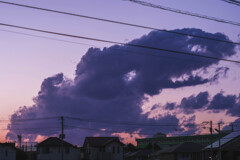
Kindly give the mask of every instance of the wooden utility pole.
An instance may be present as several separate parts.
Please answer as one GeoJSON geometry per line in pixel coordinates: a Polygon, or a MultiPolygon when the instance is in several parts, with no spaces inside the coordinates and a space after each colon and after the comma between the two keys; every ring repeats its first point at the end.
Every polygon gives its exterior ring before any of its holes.
{"type": "Polygon", "coordinates": [[[212,137],[213,130],[212,127],[212,119],[210,122],[210,130],[211,136],[210,136],[211,150],[211,160],[213,157],[213,153],[212,142],[213,144],[212,137]]]}
{"type": "Polygon", "coordinates": [[[22,139],[22,136],[20,135],[18,135],[18,148],[21,149],[22,149],[21,143],[22,139]]]}
{"type": "Polygon", "coordinates": [[[154,153],[154,143],[152,139],[152,153],[154,153]]]}
{"type": "Polygon", "coordinates": [[[221,155],[221,139],[220,141],[221,138],[221,134],[220,136],[221,131],[219,130],[221,130],[220,123],[218,123],[218,127],[219,137],[219,160],[222,160],[221,155]]]}
{"type": "Polygon", "coordinates": [[[64,137],[64,135],[63,137],[64,133],[64,118],[65,117],[61,116],[61,138],[63,141],[64,137]]]}
{"type": "Polygon", "coordinates": [[[233,123],[229,126],[231,126],[231,131],[234,132],[234,124],[233,123]]]}
{"type": "Polygon", "coordinates": [[[60,134],[61,142],[61,160],[63,160],[63,156],[64,150],[63,146],[64,132],[64,118],[65,117],[61,116],[61,136],[60,134]]]}
{"type": "Polygon", "coordinates": [[[32,144],[31,142],[30,151],[30,156],[29,154],[30,158],[28,159],[32,160],[32,144]]]}

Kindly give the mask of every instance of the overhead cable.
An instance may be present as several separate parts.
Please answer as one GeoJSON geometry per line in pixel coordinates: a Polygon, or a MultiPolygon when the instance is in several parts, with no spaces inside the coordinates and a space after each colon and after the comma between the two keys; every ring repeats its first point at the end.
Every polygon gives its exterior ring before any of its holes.
{"type": "Polygon", "coordinates": [[[173,8],[168,7],[160,5],[153,4],[148,2],[137,0],[126,0],[124,1],[128,1],[139,4],[141,5],[150,7],[164,10],[177,13],[190,16],[196,17],[209,20],[217,22],[229,24],[237,26],[240,26],[240,23],[239,22],[229,21],[231,20],[222,19],[218,18],[205,15],[200,14],[187,11],[173,8]]]}
{"type": "Polygon", "coordinates": [[[85,15],[72,13],[55,10],[43,8],[32,6],[22,4],[12,3],[13,2],[0,1],[0,3],[4,4],[13,5],[15,6],[28,8],[45,11],[50,12],[67,15],[73,16],[90,19],[95,20],[112,23],[124,25],[134,27],[146,29],[153,30],[155,30],[169,33],[176,34],[186,36],[194,37],[204,39],[216,41],[228,43],[233,44],[240,45],[240,43],[238,42],[234,42],[226,40],[223,40],[215,38],[203,36],[191,34],[179,32],[167,30],[157,28],[146,26],[135,24],[124,22],[112,20],[101,18],[94,17],[85,15]]]}
{"type": "Polygon", "coordinates": [[[200,126],[204,125],[202,123],[200,124],[190,124],[192,123],[187,124],[181,123],[183,124],[179,124],[163,123],[144,123],[128,122],[123,122],[122,120],[122,122],[102,120],[87,119],[82,118],[70,117],[66,117],[64,118],[69,119],[77,121],[87,122],[102,123],[106,124],[123,125],[128,125],[145,126],[150,126],[161,127],[159,126],[164,127],[171,127],[176,126],[174,127],[181,126],[188,126],[186,127],[195,126],[200,126]]]}
{"type": "Polygon", "coordinates": [[[222,1],[232,4],[239,6],[240,6],[240,2],[239,1],[231,0],[222,0],[222,1]]]}
{"type": "Polygon", "coordinates": [[[9,120],[4,119],[0,119],[0,122],[29,122],[33,121],[46,120],[54,119],[58,119],[60,117],[40,117],[38,118],[26,118],[28,119],[22,118],[24,119],[20,118],[12,118],[9,120]]]}
{"type": "MultiPolygon", "coordinates": [[[[104,48],[103,46],[95,45],[87,43],[83,43],[77,42],[61,39],[48,37],[46,36],[41,36],[33,34],[26,33],[15,31],[8,30],[2,29],[0,29],[0,31],[7,32],[11,33],[16,34],[27,36],[40,38],[44,39],[53,40],[61,42],[69,43],[74,44],[89,46],[93,47],[104,48]]],[[[133,50],[125,49],[115,48],[111,47],[107,49],[111,50],[120,51],[129,53],[138,55],[142,54],[143,55],[153,56],[157,57],[161,57],[169,59],[172,59],[174,61],[184,61],[188,60],[187,58],[183,57],[175,57],[167,55],[162,55],[154,53],[149,53],[137,51],[137,52],[133,50]]],[[[201,63],[209,63],[201,59],[195,59],[193,60],[191,59],[192,62],[201,63]]],[[[207,68],[211,68],[215,69],[214,67],[209,67],[207,68]]]]}
{"type": "Polygon", "coordinates": [[[141,123],[125,122],[118,122],[108,121],[98,120],[88,119],[84,119],[71,117],[67,117],[65,118],[78,121],[87,122],[102,123],[107,124],[122,125],[134,125],[149,126],[163,126],[161,127],[165,126],[170,127],[175,126],[179,126],[175,124],[155,124],[145,123],[141,123]]]}
{"type": "Polygon", "coordinates": [[[53,40],[63,42],[75,44],[77,44],[96,47],[100,47],[102,46],[98,46],[84,43],[77,42],[65,40],[63,39],[54,38],[43,36],[36,35],[32,34],[25,33],[14,31],[2,29],[0,29],[0,31],[12,33],[22,35],[33,37],[35,37],[45,39],[53,40]]]}
{"type": "Polygon", "coordinates": [[[126,131],[113,130],[109,130],[101,129],[91,128],[76,126],[66,125],[66,127],[73,128],[81,129],[84,130],[88,130],[98,132],[108,133],[112,133],[121,134],[121,133],[123,134],[138,135],[146,135],[151,136],[157,133],[152,133],[136,132],[132,132],[130,133],[126,131]]]}
{"type": "Polygon", "coordinates": [[[84,36],[72,35],[69,34],[56,32],[43,30],[32,28],[20,26],[8,24],[2,23],[0,23],[0,25],[14,28],[18,28],[21,29],[34,31],[44,33],[57,35],[62,36],[75,38],[88,40],[92,41],[96,41],[101,42],[114,44],[123,45],[140,48],[161,51],[173,53],[184,55],[192,56],[195,57],[199,57],[216,60],[220,60],[235,63],[240,63],[240,61],[226,59],[222,58],[214,57],[203,55],[196,54],[188,52],[179,51],[167,49],[153,47],[141,45],[126,43],[114,41],[109,40],[105,40],[101,39],[88,37],[84,36]]]}
{"type": "Polygon", "coordinates": [[[40,128],[0,128],[0,130],[13,130],[26,131],[27,130],[31,131],[34,130],[32,131],[39,130],[46,130],[55,129],[59,129],[62,127],[44,127],[40,128]]]}
{"type": "MultiPolygon", "coordinates": [[[[136,132],[130,132],[130,133],[125,131],[113,130],[100,129],[92,128],[83,127],[79,126],[65,125],[65,127],[69,128],[67,129],[74,128],[85,130],[95,131],[99,132],[112,133],[121,134],[122,132],[122,134],[126,133],[124,134],[140,135],[147,135],[151,136],[157,133],[152,133],[136,132]]],[[[178,133],[180,134],[173,134],[176,136],[199,136],[199,135],[189,134],[184,134],[178,133]]],[[[211,134],[204,134],[206,135],[201,135],[202,136],[207,136],[211,134]]],[[[232,131],[235,132],[239,132],[239,130],[237,131],[232,131]]],[[[215,135],[217,135],[216,133],[215,135]]]]}

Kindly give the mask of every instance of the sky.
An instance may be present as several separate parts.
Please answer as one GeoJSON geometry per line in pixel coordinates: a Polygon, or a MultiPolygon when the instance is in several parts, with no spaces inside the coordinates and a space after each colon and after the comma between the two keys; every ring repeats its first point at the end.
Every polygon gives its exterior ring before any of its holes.
{"type": "MultiPolygon", "coordinates": [[[[234,121],[239,118],[239,93],[240,89],[239,82],[239,64],[220,61],[211,61],[206,59],[182,57],[177,55],[167,57],[154,57],[145,55],[141,56],[123,51],[118,49],[126,49],[138,53],[151,51],[144,49],[139,49],[126,46],[113,46],[113,44],[83,40],[46,34],[0,26],[1,41],[0,54],[0,71],[1,75],[0,86],[0,121],[1,134],[0,141],[16,140],[16,134],[23,134],[26,139],[36,140],[37,138],[53,135],[58,135],[58,129],[50,132],[35,130],[30,132],[18,130],[13,126],[17,125],[18,129],[24,126],[31,128],[37,123],[14,124],[14,121],[4,121],[19,118],[49,117],[62,115],[77,117],[84,117],[88,119],[106,120],[114,122],[118,121],[148,123],[166,123],[166,120],[177,125],[184,122],[193,124],[211,120],[215,123],[222,121],[234,121]],[[21,33],[52,38],[48,39],[24,35],[21,33]],[[70,41],[75,43],[59,41],[61,40],[70,41]],[[175,83],[167,84],[174,81],[182,84],[175,83]],[[166,107],[171,103],[171,107],[166,107]]],[[[222,43],[178,36],[170,34],[132,27],[69,16],[13,6],[0,3],[0,23],[4,23],[35,28],[69,34],[109,40],[127,43],[131,43],[185,51],[231,59],[239,60],[239,48],[233,45],[222,43]]],[[[31,1],[27,0],[10,1],[12,2],[102,18],[142,25],[163,29],[228,39],[235,42],[240,42],[240,33],[239,26],[235,26],[178,14],[148,7],[122,0],[81,1],[65,0],[60,1],[52,0],[31,1]]],[[[187,0],[180,1],[152,0],[148,2],[238,22],[240,12],[239,7],[219,0],[199,0],[195,1],[187,0]]],[[[90,124],[73,122],[69,118],[69,124],[77,126],[85,126],[107,130],[120,129],[115,135],[126,134],[125,141],[143,136],[141,132],[153,133],[159,131],[173,135],[174,129],[139,127],[130,129],[123,126],[119,127],[108,125],[90,124]]],[[[77,137],[91,136],[102,134],[83,130],[70,129],[65,132],[73,137],[66,140],[80,139],[77,143],[81,144],[82,138],[77,137]]],[[[198,133],[199,129],[186,127],[182,134],[198,133]]],[[[55,122],[47,122],[43,120],[37,126],[44,126],[48,123],[54,126],[55,122]]],[[[158,54],[156,50],[150,53],[158,54]]],[[[201,134],[207,132],[201,130],[201,134]]]]}

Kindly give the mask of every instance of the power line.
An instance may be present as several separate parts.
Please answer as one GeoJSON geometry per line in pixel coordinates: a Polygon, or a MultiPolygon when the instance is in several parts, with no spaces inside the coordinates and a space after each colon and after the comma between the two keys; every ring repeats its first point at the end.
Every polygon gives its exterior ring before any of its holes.
{"type": "MultiPolygon", "coordinates": [[[[146,133],[142,132],[136,133],[130,133],[126,131],[114,130],[108,130],[102,129],[90,128],[77,126],[65,125],[63,126],[68,127],[65,129],[76,128],[86,130],[96,131],[100,132],[115,133],[121,133],[123,132],[129,134],[147,135],[153,135],[156,133],[146,133]]],[[[42,128],[16,128],[10,129],[4,128],[0,129],[1,130],[9,130],[24,131],[28,130],[32,131],[41,130],[58,129],[62,128],[60,127],[46,127],[42,128]]],[[[189,134],[173,133],[174,136],[179,135],[185,136],[189,136],[193,134],[189,134]]],[[[238,131],[232,131],[235,132],[239,132],[240,130],[236,130],[238,131]]]]}
{"type": "MultiPolygon", "coordinates": [[[[125,132],[129,134],[147,135],[153,135],[156,133],[142,133],[144,132],[138,133],[130,133],[125,131],[113,130],[100,129],[92,128],[81,127],[77,126],[73,126],[65,125],[66,127],[77,128],[87,130],[97,131],[99,132],[116,133],[120,133],[125,132]]],[[[19,131],[17,130],[24,131],[31,131],[44,130],[55,129],[59,129],[62,127],[52,127],[48,126],[47,128],[46,126],[43,128],[12,128],[0,129],[1,130],[14,130],[19,131]]],[[[122,122],[117,124],[132,125],[139,125],[143,126],[146,125],[151,126],[149,125],[158,126],[165,126],[167,125],[172,126],[176,126],[173,124],[166,124],[168,123],[162,124],[158,124],[158,125],[150,123],[151,124],[143,123],[138,123],[122,122]]],[[[81,121],[87,121],[89,122],[91,120],[76,118],[70,117],[66,117],[64,118],[71,119],[81,121]]],[[[105,123],[116,124],[116,122],[106,121],[93,121],[92,119],[92,122],[105,123]]],[[[202,124],[192,124],[195,125],[204,125],[202,124]]],[[[181,125],[187,126],[187,124],[183,124],[181,125]]],[[[233,132],[239,132],[239,130],[237,130],[233,132]]],[[[33,120],[39,120],[39,118],[35,119],[33,120]]],[[[176,133],[172,135],[177,135],[176,133]]],[[[184,134],[180,134],[178,135],[183,135],[184,134]]],[[[45,117],[48,118],[50,117],[45,117]]],[[[28,119],[23,119],[26,120],[28,119]]],[[[188,134],[187,136],[189,136],[188,134]]]]}
{"type": "MultiPolygon", "coordinates": [[[[91,119],[87,119],[72,117],[71,117],[68,116],[64,118],[69,119],[77,121],[88,122],[103,123],[107,124],[122,125],[133,125],[150,126],[184,126],[182,125],[187,126],[201,126],[205,125],[203,123],[195,124],[179,124],[163,123],[159,124],[147,123],[143,123],[127,122],[118,122],[103,120],[91,119]]],[[[230,123],[239,123],[237,122],[227,122],[223,124],[230,123]]],[[[214,125],[218,125],[218,123],[211,123],[214,125]]],[[[206,126],[205,128],[207,128],[206,126]]]]}
{"type": "Polygon", "coordinates": [[[240,2],[239,1],[231,0],[222,0],[222,1],[232,4],[239,6],[240,6],[240,2]]]}
{"type": "MultiPolygon", "coordinates": [[[[75,128],[85,130],[95,131],[99,132],[112,133],[117,133],[122,132],[124,131],[119,131],[113,130],[109,131],[111,130],[105,130],[101,129],[89,128],[76,126],[66,125],[66,127],[75,128]]],[[[141,134],[139,133],[128,133],[131,134],[141,134]]],[[[151,135],[153,134],[148,134],[151,135]]]]}
{"type": "MultiPolygon", "coordinates": [[[[62,127],[45,127],[43,128],[13,128],[7,129],[9,128],[0,129],[1,130],[9,130],[24,131],[29,131],[44,130],[55,129],[59,129],[62,127]]],[[[84,127],[74,126],[64,125],[65,127],[76,128],[86,130],[96,131],[100,132],[115,133],[123,132],[124,131],[110,130],[112,131],[108,130],[104,130],[92,128],[88,128],[84,127]]],[[[128,133],[131,134],[148,135],[152,135],[156,133],[128,133]]],[[[68,129],[70,128],[65,128],[68,129]]]]}
{"type": "Polygon", "coordinates": [[[0,119],[0,122],[22,122],[23,120],[23,122],[27,121],[31,122],[32,121],[47,120],[54,119],[59,119],[59,117],[42,117],[38,118],[33,118],[21,119],[19,118],[15,119],[13,118],[9,120],[4,119],[0,119]]]}
{"type": "MultiPolygon", "coordinates": [[[[115,130],[111,130],[101,129],[91,128],[76,126],[66,125],[66,127],[70,127],[67,129],[71,128],[75,128],[85,130],[95,131],[99,132],[112,133],[118,133],[122,134],[121,133],[131,134],[135,135],[133,134],[140,135],[149,135],[151,136],[157,133],[148,133],[140,132],[138,133],[134,132],[130,133],[132,132],[123,131],[115,130]]],[[[178,135],[185,136],[197,136],[199,135],[189,134],[184,134],[178,133],[180,134],[175,134],[173,133],[174,136],[180,136],[178,135]]],[[[233,131],[236,132],[240,132],[238,131],[233,131]]],[[[203,137],[205,135],[204,133],[203,137]]],[[[216,135],[218,134],[213,134],[216,135]]],[[[207,135],[209,135],[208,133],[207,135]]]]}
{"type": "MultiPolygon", "coordinates": [[[[205,123],[195,124],[178,124],[164,123],[160,124],[148,123],[143,123],[127,122],[120,122],[108,121],[92,119],[85,119],[73,117],[66,116],[66,118],[64,115],[64,118],[72,120],[87,122],[104,123],[118,125],[133,125],[150,126],[183,126],[181,125],[188,126],[192,126],[190,125],[199,126],[203,126],[204,124],[205,123]]],[[[22,121],[30,121],[28,122],[32,121],[41,120],[58,119],[59,121],[60,117],[43,117],[39,118],[23,119],[16,119],[11,122],[22,121]]],[[[223,124],[232,123],[240,123],[240,122],[226,122],[223,124]]],[[[7,120],[0,120],[1,121],[9,121],[7,120]]],[[[34,128],[32,129],[36,129],[38,128],[34,128]]]]}
{"type": "Polygon", "coordinates": [[[134,132],[130,133],[126,131],[112,130],[99,129],[91,128],[82,127],[76,126],[66,125],[66,127],[75,128],[85,130],[95,131],[99,132],[108,133],[121,133],[119,134],[123,133],[135,135],[146,135],[151,136],[157,133],[148,133],[140,132],[138,133],[134,132]]]}
{"type": "Polygon", "coordinates": [[[107,124],[122,125],[129,125],[133,126],[131,125],[138,126],[153,126],[158,127],[156,126],[161,127],[159,126],[164,127],[172,127],[185,126],[189,127],[187,126],[200,126],[204,125],[202,123],[200,124],[178,124],[164,123],[160,124],[146,123],[142,123],[126,122],[118,122],[99,120],[89,119],[85,119],[73,117],[66,117],[64,118],[69,119],[77,121],[87,122],[102,123],[107,124]]]}
{"type": "Polygon", "coordinates": [[[199,57],[211,59],[215,60],[219,60],[236,63],[240,63],[240,61],[224,59],[225,58],[220,58],[203,55],[195,54],[187,52],[172,50],[160,48],[146,46],[142,45],[132,44],[127,43],[119,42],[108,40],[106,40],[94,38],[82,36],[73,35],[62,33],[49,31],[32,28],[27,27],[19,26],[8,24],[0,23],[0,25],[14,28],[18,28],[21,29],[34,31],[44,33],[52,34],[62,36],[75,38],[88,40],[92,41],[96,41],[101,42],[115,44],[124,45],[128,46],[141,48],[155,50],[161,51],[174,53],[184,55],[199,57]]]}
{"type": "Polygon", "coordinates": [[[89,119],[85,119],[70,117],[65,117],[68,119],[74,120],[76,121],[89,122],[102,123],[107,124],[122,125],[134,125],[149,126],[168,126],[170,127],[175,126],[179,126],[175,124],[151,124],[147,123],[143,124],[144,123],[139,124],[141,123],[126,122],[118,122],[104,121],[89,119]]]}
{"type": "Polygon", "coordinates": [[[236,121],[232,122],[224,122],[224,124],[229,124],[240,123],[240,121],[236,121]]]}
{"type": "Polygon", "coordinates": [[[59,129],[62,127],[45,127],[41,128],[1,128],[0,130],[11,130],[22,131],[31,130],[29,131],[33,130],[35,131],[38,130],[44,130],[55,129],[59,129]]]}
{"type": "Polygon", "coordinates": [[[42,36],[31,34],[25,33],[14,31],[2,29],[0,29],[0,31],[12,33],[22,35],[33,37],[35,37],[45,39],[53,40],[63,42],[75,44],[77,44],[89,46],[97,47],[101,47],[103,46],[98,46],[85,43],[83,43],[71,41],[61,39],[48,37],[44,36],[42,36]]]}
{"type": "MultiPolygon", "coordinates": [[[[135,126],[139,126],[156,127],[177,127],[182,126],[189,127],[200,126],[201,129],[201,127],[203,128],[208,128],[203,126],[205,125],[203,123],[195,124],[185,124],[183,123],[179,124],[163,123],[159,124],[149,123],[142,123],[126,122],[119,122],[107,121],[99,120],[89,119],[85,119],[73,117],[66,117],[64,118],[69,119],[77,121],[85,122],[100,123],[106,124],[119,125],[124,125],[135,126]]],[[[216,125],[219,123],[215,123],[212,125],[216,125]]]]}
{"type": "Polygon", "coordinates": [[[239,4],[240,4],[240,1],[234,0],[228,0],[239,4]]]}
{"type": "Polygon", "coordinates": [[[144,1],[136,0],[125,0],[128,1],[139,4],[144,6],[153,7],[151,8],[156,8],[168,11],[177,13],[190,16],[196,17],[209,20],[217,22],[229,24],[237,26],[240,26],[240,23],[239,22],[229,21],[231,20],[222,19],[218,18],[205,15],[200,14],[187,11],[173,8],[168,7],[160,5],[158,5],[150,3],[144,1]]]}
{"type": "Polygon", "coordinates": [[[190,34],[173,31],[166,30],[157,28],[151,27],[135,24],[128,23],[119,21],[112,20],[101,18],[94,17],[85,15],[83,15],[72,13],[60,11],[49,9],[32,6],[31,6],[20,4],[10,2],[0,1],[0,3],[17,6],[19,7],[23,7],[28,8],[39,10],[50,12],[67,15],[79,17],[89,19],[95,20],[112,23],[124,25],[134,27],[146,29],[153,30],[155,30],[169,33],[176,34],[186,36],[194,37],[204,39],[216,41],[228,43],[233,44],[240,45],[240,43],[239,42],[235,42],[213,38],[202,36],[190,34]]]}
{"type": "MultiPolygon", "coordinates": [[[[11,33],[16,34],[27,36],[40,38],[45,39],[58,41],[63,42],[74,44],[89,46],[93,47],[104,48],[103,46],[99,46],[87,43],[83,43],[71,41],[66,40],[62,39],[54,38],[43,36],[36,35],[27,33],[20,32],[8,30],[2,29],[0,29],[0,31],[7,32],[11,33]]],[[[138,55],[140,54],[145,55],[147,54],[148,56],[161,57],[173,60],[174,61],[184,61],[189,60],[188,58],[184,57],[175,57],[166,55],[162,55],[155,53],[149,53],[137,51],[138,52],[131,50],[126,49],[114,48],[110,47],[109,50],[113,50],[125,52],[134,54],[138,55]]],[[[192,62],[203,63],[209,63],[205,61],[200,59],[191,59],[192,62]]],[[[210,68],[216,69],[215,67],[207,67],[210,68]]],[[[230,65],[233,67],[236,67],[232,65],[230,65]]],[[[0,122],[1,124],[1,119],[0,122]]],[[[8,119],[7,122],[9,121],[8,119]]]]}
{"type": "Polygon", "coordinates": [[[13,122],[25,121],[23,122],[27,121],[33,121],[46,120],[55,119],[59,119],[59,117],[46,117],[42,118],[36,118],[22,119],[11,119],[12,123],[13,122]]]}
{"type": "MultiPolygon", "coordinates": [[[[203,126],[204,124],[205,123],[193,124],[181,124],[165,123],[158,124],[148,123],[143,123],[127,122],[117,122],[106,120],[92,119],[79,118],[75,117],[64,116],[64,118],[72,120],[87,122],[95,122],[100,123],[117,124],[126,125],[130,125],[153,126],[176,126],[183,125],[187,126],[188,125],[192,125],[203,126]]],[[[57,116],[53,117],[44,117],[34,118],[18,119],[8,120],[4,119],[0,119],[0,121],[9,121],[16,122],[23,121],[27,121],[32,122],[30,121],[46,120],[53,119],[60,120],[61,117],[57,116]]],[[[223,124],[240,123],[240,122],[224,122],[223,124]]],[[[217,125],[219,123],[213,123],[213,125],[217,125]]]]}
{"type": "MultiPolygon", "coordinates": [[[[84,45],[94,47],[103,48],[103,46],[91,45],[93,44],[86,43],[82,43],[71,41],[55,38],[45,37],[47,36],[41,36],[30,34],[19,32],[13,31],[2,29],[0,29],[0,31],[1,31],[17,34],[21,35],[34,37],[41,38],[45,39],[58,41],[63,42],[75,44],[84,45]]],[[[186,58],[182,57],[172,57],[165,55],[161,55],[152,53],[140,52],[136,52],[132,50],[121,49],[117,48],[109,48],[107,49],[113,50],[127,52],[129,53],[140,54],[146,55],[147,54],[151,56],[155,56],[167,58],[183,61],[184,60],[186,60],[186,58]]],[[[199,60],[192,60],[192,61],[201,63],[204,62],[202,63],[207,63],[206,61],[202,61],[198,59],[199,60]]],[[[1,123],[1,119],[0,121],[1,123]]],[[[8,119],[7,121],[9,121],[8,119]]]]}
{"type": "MultiPolygon", "coordinates": [[[[58,41],[63,42],[75,44],[84,45],[94,47],[104,48],[103,46],[99,46],[87,43],[82,43],[71,41],[55,38],[48,37],[25,33],[14,31],[7,30],[3,29],[0,29],[0,31],[7,32],[11,33],[16,34],[27,36],[35,37],[45,39],[58,41]]],[[[126,52],[135,54],[139,55],[139,54],[151,56],[163,57],[165,58],[183,61],[188,60],[187,58],[183,57],[174,57],[166,55],[162,55],[153,53],[139,52],[141,51],[136,52],[136,51],[124,49],[114,48],[109,48],[107,49],[113,50],[126,52]]],[[[200,59],[193,59],[195,60],[191,60],[191,61],[199,63],[209,63],[200,59]]],[[[213,67],[207,67],[210,68],[215,68],[213,67]]]]}

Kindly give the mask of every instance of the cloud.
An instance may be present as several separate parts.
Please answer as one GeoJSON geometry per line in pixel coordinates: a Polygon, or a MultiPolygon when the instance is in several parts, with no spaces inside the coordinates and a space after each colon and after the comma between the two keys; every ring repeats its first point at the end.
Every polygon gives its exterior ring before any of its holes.
{"type": "MultiPolygon", "coordinates": [[[[193,114],[197,110],[207,111],[207,110],[211,111],[215,113],[219,113],[221,111],[226,110],[228,115],[233,116],[240,117],[240,93],[238,96],[234,95],[225,95],[221,92],[216,94],[211,98],[210,98],[209,94],[206,90],[205,92],[201,92],[197,95],[190,95],[192,96],[182,98],[180,104],[172,103],[166,103],[163,108],[167,110],[175,110],[179,109],[179,113],[189,114],[193,114]]],[[[156,106],[157,106],[158,105],[153,105],[156,106]]]]}
{"type": "Polygon", "coordinates": [[[226,109],[233,108],[233,107],[236,103],[236,96],[234,95],[230,95],[224,96],[223,93],[219,93],[215,95],[212,100],[209,106],[208,105],[208,109],[226,109]]]}
{"type": "Polygon", "coordinates": [[[227,110],[227,114],[232,115],[230,116],[235,116],[240,117],[240,94],[239,96],[233,95],[228,95],[224,96],[222,92],[217,94],[216,94],[213,98],[210,104],[207,109],[210,110],[215,111],[213,112],[218,112],[222,110],[227,110]]]}
{"type": "Polygon", "coordinates": [[[164,109],[171,110],[173,110],[176,105],[176,103],[167,103],[164,107],[164,109]]]}
{"type": "Polygon", "coordinates": [[[183,109],[184,113],[189,114],[194,113],[196,109],[202,109],[207,103],[208,105],[209,99],[208,101],[209,93],[207,92],[201,92],[196,96],[193,95],[187,98],[183,98],[181,101],[180,105],[177,106],[182,109],[183,109]]]}
{"type": "MultiPolygon", "coordinates": [[[[208,106],[210,101],[209,100],[209,94],[206,90],[205,92],[201,92],[197,95],[190,95],[192,96],[182,98],[181,102],[179,104],[175,103],[166,103],[163,107],[163,109],[171,111],[177,111],[178,113],[191,114],[195,113],[196,109],[197,110],[203,109],[208,106]]],[[[155,106],[157,105],[153,105],[155,106]]],[[[153,107],[155,108],[157,107],[153,107]]]]}
{"type": "MultiPolygon", "coordinates": [[[[159,124],[168,122],[177,126],[179,125],[179,119],[174,115],[167,114],[159,116],[158,119],[149,118],[148,113],[144,114],[141,107],[146,99],[146,95],[154,96],[161,93],[162,90],[168,88],[177,88],[200,85],[219,79],[217,70],[210,78],[204,78],[200,75],[194,75],[194,71],[199,70],[205,70],[210,66],[214,64],[218,64],[219,60],[205,59],[197,57],[134,47],[123,45],[114,45],[110,47],[102,49],[96,48],[90,48],[77,65],[75,78],[72,80],[67,79],[62,73],[57,74],[44,80],[38,94],[34,99],[34,106],[22,107],[11,116],[11,122],[8,127],[9,131],[6,138],[16,139],[16,134],[32,135],[35,140],[38,135],[45,136],[59,133],[60,121],[48,120],[31,121],[24,123],[17,123],[15,119],[23,119],[44,117],[61,116],[78,117],[82,119],[92,119],[97,121],[116,122],[129,122],[159,124]],[[40,129],[25,130],[19,131],[18,128],[38,128],[40,129]],[[184,76],[187,76],[182,80],[178,79],[184,76]]],[[[168,49],[221,58],[229,57],[235,54],[234,45],[215,41],[206,41],[206,40],[156,31],[152,32],[128,43],[133,44],[168,49]]],[[[139,130],[139,134],[146,132],[162,132],[169,133],[174,131],[174,127],[165,127],[155,128],[143,125],[127,126],[93,122],[74,121],[69,119],[65,121],[67,137],[70,141],[81,144],[85,136],[97,135],[102,133],[82,129],[81,132],[68,126],[85,127],[110,131],[115,129],[121,132],[133,133],[139,130]]],[[[190,97],[189,99],[183,100],[182,105],[194,104],[193,108],[199,108],[206,103],[207,93],[201,93],[196,98],[190,97]]],[[[228,40],[226,36],[220,33],[213,34],[205,32],[199,29],[191,29],[173,30],[176,31],[228,40]]],[[[165,107],[172,110],[173,104],[169,104],[165,107]]]]}
{"type": "Polygon", "coordinates": [[[240,125],[239,127],[240,122],[240,118],[236,119],[233,123],[228,124],[223,127],[223,130],[232,130],[233,129],[235,131],[239,131],[240,129],[240,125]]]}

